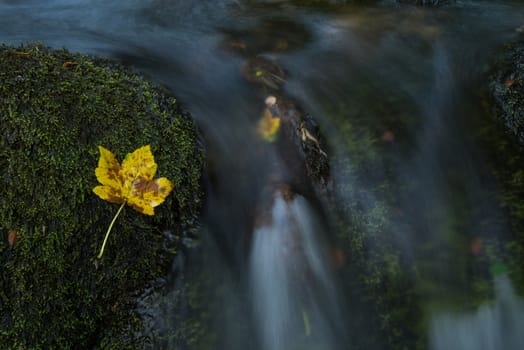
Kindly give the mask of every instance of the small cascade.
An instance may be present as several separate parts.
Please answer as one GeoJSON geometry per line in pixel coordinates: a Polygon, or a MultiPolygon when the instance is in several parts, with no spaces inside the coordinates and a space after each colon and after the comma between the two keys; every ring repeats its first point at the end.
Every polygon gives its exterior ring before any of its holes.
{"type": "Polygon", "coordinates": [[[524,301],[515,294],[512,284],[507,275],[502,275],[495,279],[495,288],[496,298],[494,303],[480,306],[476,312],[465,314],[442,314],[433,318],[430,329],[430,342],[432,350],[515,350],[524,349],[524,301]]]}
{"type": "Polygon", "coordinates": [[[319,229],[314,212],[303,197],[295,195],[291,200],[277,192],[271,211],[271,221],[257,228],[254,233],[250,263],[250,284],[255,324],[262,350],[296,349],[336,349],[335,327],[342,323],[337,310],[337,300],[331,274],[318,235],[319,229]]]}

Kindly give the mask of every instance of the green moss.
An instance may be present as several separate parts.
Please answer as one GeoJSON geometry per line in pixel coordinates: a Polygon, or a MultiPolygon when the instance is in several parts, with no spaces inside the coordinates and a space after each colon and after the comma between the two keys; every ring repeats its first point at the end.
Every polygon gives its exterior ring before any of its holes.
{"type": "Polygon", "coordinates": [[[337,145],[334,149],[339,151],[332,159],[332,167],[335,178],[335,192],[338,196],[337,205],[331,212],[338,212],[336,229],[339,245],[346,251],[347,261],[340,273],[348,291],[347,301],[351,306],[351,314],[348,332],[355,332],[349,347],[356,349],[413,349],[424,348],[424,331],[420,326],[423,315],[420,309],[414,281],[414,270],[405,260],[395,239],[394,228],[400,225],[397,200],[400,188],[394,176],[398,171],[400,153],[408,154],[413,141],[410,130],[415,127],[413,114],[405,110],[407,104],[402,95],[390,94],[394,90],[383,91],[381,86],[363,76],[360,84],[353,82],[345,88],[352,100],[341,102],[329,101],[325,107],[338,132],[332,134],[331,143],[337,145]],[[361,337],[360,334],[369,334],[371,329],[377,337],[361,337]],[[394,140],[382,139],[386,131],[394,140]],[[385,96],[379,101],[371,96],[385,96]]]}
{"type": "Polygon", "coordinates": [[[471,229],[483,226],[481,222],[474,226],[470,220],[477,217],[475,204],[467,194],[463,168],[454,165],[446,170],[445,181],[449,187],[429,208],[417,208],[409,199],[427,191],[431,194],[416,177],[416,170],[412,173],[414,178],[407,183],[405,177],[412,161],[412,154],[420,149],[420,124],[419,111],[405,108],[413,105],[406,95],[392,93],[395,89],[364,79],[346,87],[350,101],[328,103],[326,108],[337,131],[332,142],[340,152],[333,159],[335,191],[339,197],[339,217],[337,228],[339,244],[345,248],[348,262],[342,272],[348,294],[348,303],[352,305],[351,328],[356,334],[367,333],[370,329],[377,330],[377,337],[357,338],[351,346],[356,349],[426,349],[429,320],[435,305],[446,305],[456,309],[473,308],[492,297],[492,286],[489,271],[491,260],[484,256],[474,256],[470,251],[471,235],[479,235],[471,229]],[[383,97],[378,102],[376,96],[383,97]]]}
{"type": "Polygon", "coordinates": [[[501,241],[490,242],[487,249],[491,263],[502,262],[508,267],[508,273],[513,281],[518,294],[524,295],[524,206],[522,200],[524,196],[524,180],[522,176],[522,164],[524,164],[524,149],[515,135],[508,135],[507,129],[500,121],[500,113],[495,117],[490,113],[485,113],[478,119],[481,126],[478,138],[486,152],[488,162],[496,179],[500,204],[504,216],[497,219],[503,231],[509,231],[509,237],[501,241]]]}
{"type": "Polygon", "coordinates": [[[24,46],[16,48],[0,46],[0,166],[0,229],[3,239],[0,245],[0,307],[1,321],[0,342],[9,349],[28,348],[141,348],[139,317],[132,312],[137,294],[151,281],[166,274],[176,245],[163,232],[178,234],[195,228],[201,197],[199,184],[202,172],[203,154],[197,144],[194,126],[190,119],[181,112],[176,101],[160,88],[152,86],[137,75],[108,61],[94,59],[62,50],[53,50],[40,46],[24,46]],[[105,232],[118,206],[103,201],[91,192],[97,184],[94,172],[99,156],[97,146],[102,145],[115,153],[120,161],[128,153],[145,144],[150,144],[158,166],[157,176],[165,176],[175,183],[175,190],[162,205],[157,208],[155,217],[146,217],[126,207],[114,227],[103,259],[98,261],[96,257],[105,232]],[[7,231],[17,229],[17,243],[12,249],[7,245],[7,231]],[[66,61],[79,63],[70,67],[63,67],[66,61]]]}
{"type": "Polygon", "coordinates": [[[518,42],[506,46],[495,65],[495,72],[491,78],[491,82],[490,86],[497,118],[504,121],[505,125],[511,132],[515,134],[519,141],[524,145],[524,52],[524,43],[518,42]]]}

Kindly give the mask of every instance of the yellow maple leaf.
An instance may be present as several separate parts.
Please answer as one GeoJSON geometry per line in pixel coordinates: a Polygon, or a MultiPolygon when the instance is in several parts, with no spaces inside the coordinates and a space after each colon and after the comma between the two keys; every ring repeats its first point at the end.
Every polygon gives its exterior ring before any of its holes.
{"type": "Polygon", "coordinates": [[[280,118],[275,116],[267,109],[265,109],[263,114],[258,124],[257,133],[265,140],[269,142],[273,142],[276,140],[280,126],[280,118]]]}
{"type": "Polygon", "coordinates": [[[95,173],[100,185],[93,188],[93,192],[101,198],[112,203],[121,204],[119,209],[112,221],[107,232],[98,258],[101,258],[110,231],[116,219],[126,203],[139,212],[146,215],[154,215],[154,207],[160,205],[174,188],[173,183],[164,177],[153,180],[155,173],[156,175],[157,165],[151,152],[150,145],[146,145],[127,155],[121,165],[112,152],[99,145],[100,157],[95,173]]]}

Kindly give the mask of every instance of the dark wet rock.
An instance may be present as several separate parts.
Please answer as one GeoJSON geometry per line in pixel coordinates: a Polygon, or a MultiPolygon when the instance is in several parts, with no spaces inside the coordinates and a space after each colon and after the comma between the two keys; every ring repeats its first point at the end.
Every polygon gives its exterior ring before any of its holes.
{"type": "Polygon", "coordinates": [[[496,116],[502,120],[506,126],[518,139],[521,144],[524,144],[524,42],[521,41],[507,46],[496,65],[495,72],[492,77],[490,86],[491,92],[494,102],[495,112],[496,116]]]}
{"type": "Polygon", "coordinates": [[[275,53],[293,51],[303,48],[307,43],[311,41],[311,34],[304,24],[284,18],[270,18],[259,21],[253,28],[239,30],[233,29],[224,29],[227,36],[225,47],[234,52],[247,56],[255,56],[262,53],[266,53],[270,52],[275,53]]]}
{"type": "Polygon", "coordinates": [[[319,126],[311,116],[300,109],[292,100],[281,97],[273,108],[280,116],[282,120],[282,124],[280,134],[277,143],[278,151],[281,155],[285,164],[291,169],[290,173],[294,175],[291,182],[304,189],[310,186],[314,188],[316,195],[327,199],[330,189],[331,183],[331,179],[328,156],[325,141],[320,132],[319,126]]]}
{"type": "MultiPolygon", "coordinates": [[[[262,94],[272,93],[276,95],[266,99],[267,110],[273,117],[281,119],[276,146],[278,151],[287,170],[283,179],[281,174],[277,175],[276,183],[286,184],[303,193],[309,191],[313,188],[317,196],[327,197],[328,189],[330,185],[329,163],[328,156],[325,150],[325,145],[318,126],[313,117],[302,111],[298,105],[288,97],[279,92],[286,81],[286,72],[277,62],[263,56],[263,53],[296,50],[304,47],[311,39],[311,34],[305,25],[288,19],[273,18],[260,21],[252,28],[245,30],[223,30],[228,36],[225,48],[246,57],[241,67],[241,74],[246,80],[255,84],[262,94]]],[[[280,1],[269,4],[283,3],[280,1]]]]}
{"type": "MultiPolygon", "coordinates": [[[[358,3],[366,2],[366,0],[250,0],[254,3],[260,4],[268,6],[284,6],[288,5],[309,7],[318,8],[330,7],[347,4],[358,3]]],[[[375,2],[375,0],[367,0],[367,2],[371,3],[375,2]]]]}
{"type": "MultiPolygon", "coordinates": [[[[268,6],[284,6],[288,5],[299,6],[304,6],[318,8],[334,8],[341,5],[369,3],[370,4],[377,2],[376,0],[253,0],[253,2],[268,6]]],[[[392,3],[408,4],[420,6],[439,6],[455,2],[457,0],[391,0],[392,3]]]]}
{"type": "Polygon", "coordinates": [[[397,2],[405,4],[410,4],[424,6],[438,6],[448,4],[452,2],[454,2],[454,0],[397,0],[397,2]]]}
{"type": "Polygon", "coordinates": [[[259,56],[245,60],[241,68],[241,73],[244,78],[249,81],[258,84],[271,91],[279,90],[285,81],[285,72],[281,67],[269,59],[259,56]]]}
{"type": "Polygon", "coordinates": [[[290,98],[278,92],[285,82],[285,74],[283,69],[271,60],[258,56],[253,58],[249,58],[242,64],[241,73],[246,80],[257,84],[262,93],[272,92],[276,94],[266,98],[266,108],[265,112],[274,118],[280,118],[280,125],[275,145],[284,165],[287,169],[285,179],[280,179],[279,181],[298,187],[302,194],[313,188],[316,195],[327,198],[331,181],[328,155],[326,151],[326,146],[318,125],[312,116],[306,113],[290,98]]]}
{"type": "Polygon", "coordinates": [[[0,183],[0,344],[7,349],[91,349],[95,348],[128,349],[145,349],[149,339],[143,334],[144,320],[136,311],[139,295],[161,287],[160,281],[167,275],[181,240],[169,237],[183,237],[195,232],[202,199],[200,184],[203,166],[203,153],[192,121],[165,89],[153,86],[135,73],[112,62],[39,46],[0,47],[0,183]],[[157,176],[165,176],[175,184],[175,189],[163,204],[156,208],[154,217],[142,215],[127,206],[114,225],[103,259],[96,258],[107,228],[117,209],[115,205],[101,200],[91,191],[98,183],[94,173],[99,157],[97,146],[102,145],[114,152],[119,160],[139,147],[147,144],[151,146],[158,167],[157,176]]]}

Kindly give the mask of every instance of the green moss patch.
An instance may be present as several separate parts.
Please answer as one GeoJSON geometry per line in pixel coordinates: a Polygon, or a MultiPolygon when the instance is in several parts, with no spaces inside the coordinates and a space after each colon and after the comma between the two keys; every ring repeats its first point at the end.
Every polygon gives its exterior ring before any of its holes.
{"type": "Polygon", "coordinates": [[[201,198],[200,181],[203,165],[203,156],[192,121],[182,113],[176,101],[161,88],[153,86],[137,75],[111,62],[38,46],[0,47],[0,238],[0,316],[0,343],[7,349],[32,348],[142,348],[145,341],[140,335],[141,319],[132,312],[137,297],[151,281],[166,275],[176,248],[176,241],[169,238],[195,228],[201,198]],[[119,160],[137,148],[150,143],[158,167],[157,176],[166,176],[176,185],[174,191],[156,211],[156,216],[148,217],[126,208],[113,228],[103,259],[96,260],[106,229],[117,209],[116,205],[105,202],[92,193],[92,188],[97,185],[95,170],[99,156],[97,146],[102,145],[114,152],[119,160]]]}
{"type": "Polygon", "coordinates": [[[340,272],[347,289],[347,302],[351,307],[350,325],[348,332],[354,332],[351,347],[357,349],[426,349],[429,322],[434,309],[471,310],[492,298],[492,286],[488,268],[492,262],[484,252],[476,255],[471,252],[470,244],[479,232],[471,232],[471,227],[481,227],[485,231],[484,225],[473,226],[469,219],[478,217],[477,210],[463,189],[468,179],[464,177],[464,167],[452,163],[445,175],[449,191],[426,207],[420,207],[421,202],[417,195],[421,193],[431,197],[432,192],[419,177],[425,176],[424,172],[419,173],[417,159],[421,144],[419,139],[424,132],[424,121],[408,96],[386,89],[374,80],[363,77],[360,82],[346,86],[350,99],[336,103],[330,101],[326,108],[337,130],[331,141],[339,151],[331,160],[335,176],[334,187],[340,203],[334,210],[340,212],[336,228],[340,247],[345,250],[347,260],[340,272]],[[370,332],[374,331],[375,337],[357,337],[370,332]]]}
{"type": "Polygon", "coordinates": [[[505,46],[494,64],[493,73],[490,78],[490,99],[486,103],[487,108],[483,118],[479,120],[480,125],[478,137],[484,148],[496,179],[500,195],[501,206],[508,219],[507,223],[511,236],[506,244],[492,244],[491,251],[494,260],[503,261],[507,266],[507,271],[515,285],[518,293],[524,296],[524,204],[522,200],[524,196],[524,54],[524,42],[520,41],[505,46]]]}
{"type": "Polygon", "coordinates": [[[496,65],[496,72],[492,77],[492,81],[490,85],[497,116],[503,121],[508,129],[518,137],[520,143],[524,144],[524,42],[508,45],[499,59],[496,65]]]}

